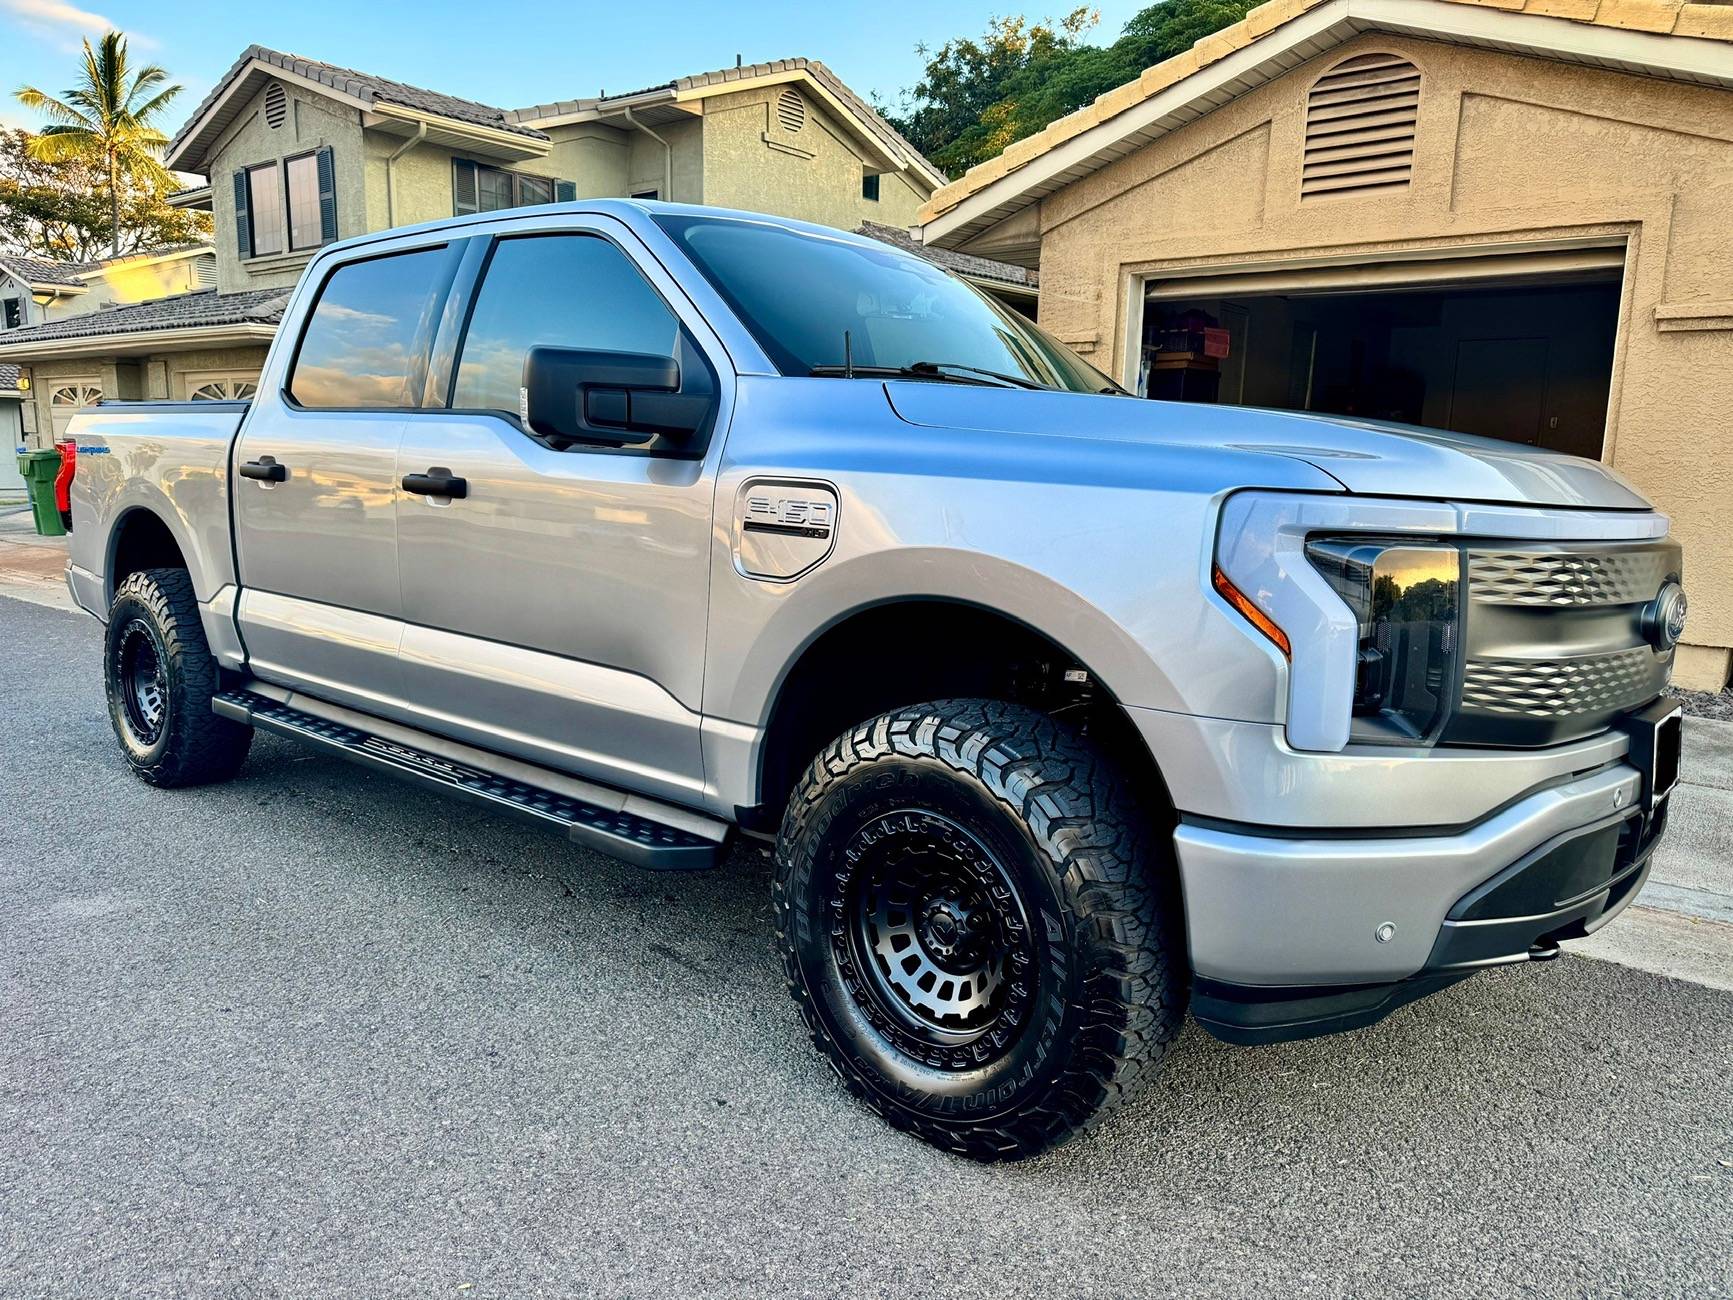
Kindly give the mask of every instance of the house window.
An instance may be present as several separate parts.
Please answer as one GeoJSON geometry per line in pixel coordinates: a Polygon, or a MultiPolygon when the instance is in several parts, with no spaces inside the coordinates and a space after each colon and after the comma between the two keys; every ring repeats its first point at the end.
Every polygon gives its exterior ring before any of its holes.
{"type": "Polygon", "coordinates": [[[4,299],[0,304],[3,308],[3,329],[16,329],[22,325],[22,312],[20,299],[14,297],[4,299]]]}
{"type": "Polygon", "coordinates": [[[876,202],[880,200],[880,176],[876,174],[865,174],[862,180],[862,196],[864,200],[876,202]]]}
{"type": "Polygon", "coordinates": [[[314,248],[322,244],[322,222],[317,161],[316,155],[308,154],[289,159],[286,164],[289,247],[293,250],[314,248]]]}
{"type": "Polygon", "coordinates": [[[659,200],[660,196],[659,190],[653,189],[632,193],[630,197],[636,200],[648,200],[652,201],[659,200]]]}
{"type": "Polygon", "coordinates": [[[575,197],[575,187],[568,182],[557,182],[548,178],[512,172],[460,159],[453,162],[453,194],[455,215],[494,211],[524,206],[544,204],[575,197]]]}
{"type": "Polygon", "coordinates": [[[338,238],[333,155],[329,146],[310,153],[239,170],[234,173],[236,239],[241,258],[262,257],[311,250],[338,238]]]}
{"type": "Polygon", "coordinates": [[[247,207],[251,224],[251,256],[260,256],[281,253],[287,249],[281,174],[276,162],[246,169],[247,207]]]}

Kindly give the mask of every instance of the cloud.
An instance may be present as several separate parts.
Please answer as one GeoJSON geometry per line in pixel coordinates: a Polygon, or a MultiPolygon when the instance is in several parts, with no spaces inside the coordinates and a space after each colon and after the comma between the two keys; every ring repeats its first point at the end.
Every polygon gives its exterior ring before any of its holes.
{"type": "MultiPolygon", "coordinates": [[[[0,8],[15,16],[27,26],[64,48],[78,49],[79,39],[87,35],[99,35],[111,30],[120,30],[119,25],[105,15],[80,8],[64,0],[0,0],[0,8]]],[[[145,47],[155,44],[150,38],[128,32],[129,40],[145,47]]]]}

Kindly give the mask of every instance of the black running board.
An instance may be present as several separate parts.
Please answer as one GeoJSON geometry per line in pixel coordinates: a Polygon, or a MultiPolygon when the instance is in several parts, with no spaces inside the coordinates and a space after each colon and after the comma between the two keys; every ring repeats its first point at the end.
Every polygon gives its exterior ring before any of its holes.
{"type": "Polygon", "coordinates": [[[634,812],[610,809],[457,762],[295,708],[247,690],[227,690],[213,697],[213,710],[223,717],[307,743],[326,752],[538,823],[563,829],[572,841],[647,869],[692,870],[714,867],[720,858],[722,843],[634,812]]]}

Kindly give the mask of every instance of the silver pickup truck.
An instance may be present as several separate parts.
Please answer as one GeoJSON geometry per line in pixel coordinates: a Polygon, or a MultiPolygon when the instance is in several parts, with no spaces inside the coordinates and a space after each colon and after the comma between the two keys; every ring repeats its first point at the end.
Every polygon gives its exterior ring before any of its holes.
{"type": "Polygon", "coordinates": [[[178,787],[232,777],[259,728],[550,826],[644,868],[709,867],[736,832],[775,843],[774,908],[788,985],[818,1046],[850,1089],[896,1126],[981,1160],[1033,1155],[1089,1126],[1154,1072],[1190,1013],[1221,1039],[1254,1044],[1357,1027],[1491,964],[1545,959],[1616,915],[1641,889],[1678,770],[1679,715],[1663,695],[1686,608],[1666,519],[1603,465],[1464,436],[1290,413],[1135,400],[1036,326],[919,259],[866,239],[754,214],[602,200],[500,213],[371,235],[324,249],[307,266],[250,403],[106,404],[76,418],[69,587],[104,624],[108,706],[126,761],[148,783],[178,787]]]}

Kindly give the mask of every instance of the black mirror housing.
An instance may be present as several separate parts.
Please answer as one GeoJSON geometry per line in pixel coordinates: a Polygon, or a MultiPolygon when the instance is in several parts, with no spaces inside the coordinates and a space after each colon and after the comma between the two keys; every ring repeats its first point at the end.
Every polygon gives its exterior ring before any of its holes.
{"type": "Polygon", "coordinates": [[[579,443],[608,446],[640,445],[662,436],[675,444],[689,439],[709,424],[715,401],[715,389],[701,360],[687,367],[685,383],[681,363],[673,357],[638,353],[539,346],[529,349],[524,368],[521,416],[532,432],[557,446],[579,443]]]}

